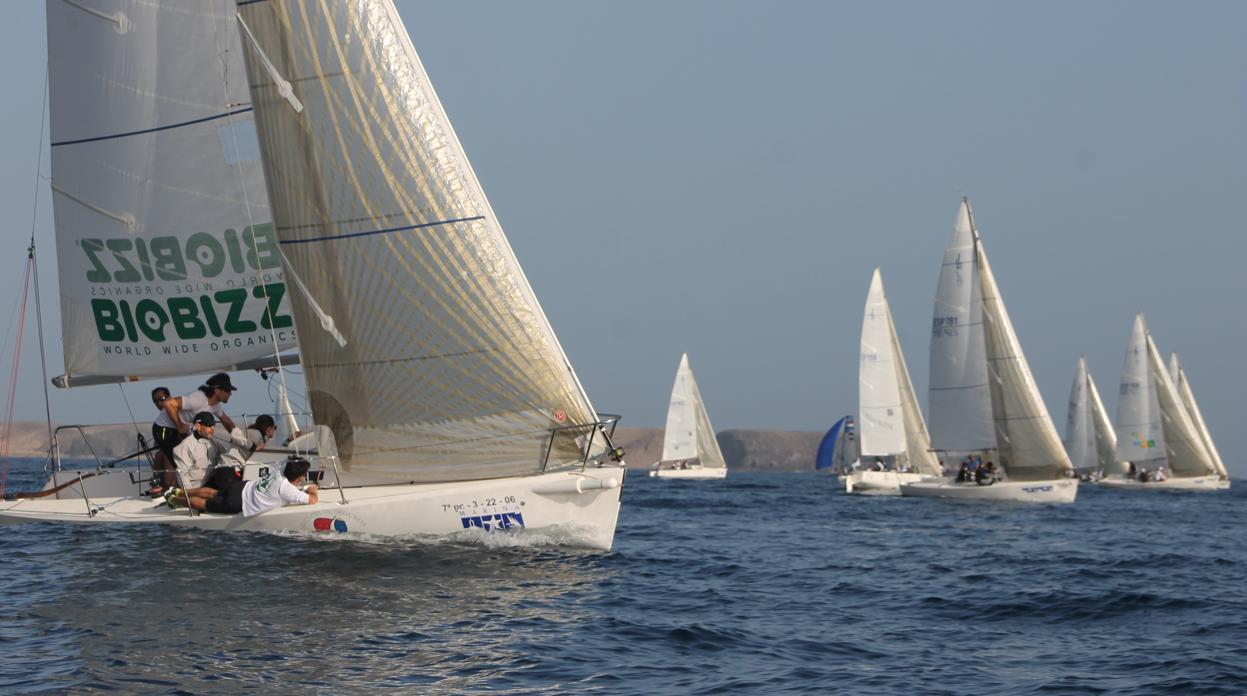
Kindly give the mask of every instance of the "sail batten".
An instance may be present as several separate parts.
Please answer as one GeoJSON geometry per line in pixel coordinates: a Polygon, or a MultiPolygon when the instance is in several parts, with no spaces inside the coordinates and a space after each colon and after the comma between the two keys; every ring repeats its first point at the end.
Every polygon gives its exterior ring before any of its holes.
{"type": "Polygon", "coordinates": [[[348,342],[342,346],[323,328],[308,298],[292,297],[314,417],[332,430],[339,455],[348,467],[414,481],[458,480],[532,474],[546,467],[577,466],[584,456],[582,439],[597,418],[487,201],[394,8],[389,0],[355,0],[338,3],[287,2],[240,5],[239,12],[255,41],[246,45],[252,96],[278,236],[288,264],[348,342]],[[293,110],[265,62],[290,85],[303,110],[293,110]]]}

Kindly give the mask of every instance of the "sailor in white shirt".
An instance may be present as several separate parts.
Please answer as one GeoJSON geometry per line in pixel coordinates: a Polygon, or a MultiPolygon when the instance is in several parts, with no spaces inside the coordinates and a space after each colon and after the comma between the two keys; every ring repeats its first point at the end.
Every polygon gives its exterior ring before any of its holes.
{"type": "Polygon", "coordinates": [[[175,489],[166,495],[166,501],[172,509],[187,505],[198,511],[225,514],[236,514],[240,512],[247,518],[287,505],[314,504],[318,502],[318,487],[313,484],[301,491],[300,487],[306,480],[311,463],[304,459],[292,458],[286,462],[282,475],[276,475],[276,466],[264,467],[260,478],[245,482],[241,480],[231,481],[223,491],[209,487],[201,487],[183,491],[175,489]]]}

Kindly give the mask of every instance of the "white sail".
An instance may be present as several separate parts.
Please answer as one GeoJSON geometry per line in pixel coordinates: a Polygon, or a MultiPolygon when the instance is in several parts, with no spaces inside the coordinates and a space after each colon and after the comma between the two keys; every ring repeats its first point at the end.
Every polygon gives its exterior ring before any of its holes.
{"type": "Polygon", "coordinates": [[[676,375],[670,397],[666,419],[661,460],[665,462],[697,459],[699,455],[698,447],[696,405],[693,389],[694,382],[687,355],[683,353],[676,375]]]}
{"type": "Polygon", "coordinates": [[[1146,325],[1142,314],[1137,314],[1123,364],[1115,425],[1117,440],[1117,460],[1139,463],[1164,457],[1165,446],[1155,385],[1151,375],[1148,354],[1146,325]]]}
{"type": "Polygon", "coordinates": [[[706,468],[724,468],[725,463],[688,360],[687,354],[683,354],[677,372],[670,399],[664,435],[661,462],[698,461],[706,468]]]}
{"type": "Polygon", "coordinates": [[[1205,476],[1218,473],[1192,421],[1170,376],[1163,359],[1150,334],[1146,337],[1148,358],[1156,391],[1165,443],[1165,451],[1169,468],[1175,478],[1205,476]]]}
{"type": "Polygon", "coordinates": [[[940,463],[932,450],[930,437],[912,382],[889,309],[888,315],[890,332],[897,375],[897,379],[906,434],[906,444],[909,464],[919,473],[932,476],[941,476],[942,472],[940,463]]]}
{"type": "Polygon", "coordinates": [[[860,452],[863,457],[895,456],[908,451],[904,418],[898,383],[898,373],[894,350],[891,314],[883,288],[880,271],[875,268],[865,305],[860,340],[859,363],[859,388],[860,452]]]}
{"type": "Polygon", "coordinates": [[[55,381],[60,386],[204,373],[242,365],[297,344],[259,159],[247,83],[232,4],[150,2],[119,0],[101,4],[48,0],[47,8],[52,181],[66,374],[55,381]]]}
{"type": "Polygon", "coordinates": [[[1229,475],[1196,401],[1185,372],[1180,366],[1177,353],[1173,353],[1171,359],[1171,365],[1176,367],[1177,378],[1177,386],[1184,405],[1194,424],[1208,453],[1222,480],[1229,480],[1229,475]]]}
{"type": "Polygon", "coordinates": [[[423,482],[497,478],[579,466],[583,442],[597,418],[508,243],[390,0],[356,0],[335,3],[239,2],[239,19],[273,215],[286,266],[305,290],[291,295],[310,403],[316,423],[332,431],[338,456],[346,467],[403,481],[423,482]]]}
{"type": "Polygon", "coordinates": [[[1171,353],[1168,365],[1168,372],[1174,384],[1177,385],[1179,381],[1179,375],[1181,368],[1178,354],[1174,352],[1171,353]]]}
{"type": "Polygon", "coordinates": [[[1072,467],[1031,372],[1009,317],[977,231],[975,235],[982,299],[982,312],[992,410],[996,437],[998,463],[1010,478],[1018,481],[1059,479],[1069,475],[1072,467]]]}
{"type": "Polygon", "coordinates": [[[1100,468],[1105,474],[1124,474],[1128,471],[1126,464],[1117,458],[1116,449],[1117,438],[1112,421],[1109,417],[1093,378],[1088,371],[1087,378],[1087,388],[1090,398],[1090,404],[1094,426],[1096,450],[1100,468]]]}
{"type": "Polygon", "coordinates": [[[970,206],[967,199],[963,198],[951,238],[945,250],[935,301],[930,350],[930,380],[928,409],[932,442],[937,450],[960,452],[987,450],[996,446],[984,350],[982,307],[970,206]]]}
{"type": "Polygon", "coordinates": [[[1065,444],[1072,466],[1080,473],[1088,473],[1096,471],[1101,467],[1096,446],[1096,432],[1088,381],[1088,377],[1085,359],[1080,356],[1070,394],[1067,415],[1065,444]]]}
{"type": "Polygon", "coordinates": [[[930,439],[903,355],[883,286],[880,271],[876,268],[873,275],[864,313],[860,350],[859,375],[859,405],[862,421],[859,444],[862,456],[886,456],[903,455],[905,461],[921,474],[940,475],[939,463],[931,449],[930,439]]]}

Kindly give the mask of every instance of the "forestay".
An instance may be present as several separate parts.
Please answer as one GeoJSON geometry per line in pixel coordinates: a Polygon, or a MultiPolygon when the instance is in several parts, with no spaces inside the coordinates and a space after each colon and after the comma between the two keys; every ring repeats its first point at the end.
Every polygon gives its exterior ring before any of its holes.
{"type": "Polygon", "coordinates": [[[92,3],[48,0],[47,9],[52,178],[66,375],[55,380],[59,386],[210,372],[251,362],[295,345],[296,338],[257,150],[248,89],[232,2],[169,3],[132,0],[92,3]]]}
{"type": "Polygon", "coordinates": [[[963,198],[950,241],[945,249],[935,301],[930,350],[930,368],[929,407],[931,439],[936,449],[957,452],[988,450],[996,447],[984,351],[982,307],[969,201],[963,198]]]}
{"type": "Polygon", "coordinates": [[[576,465],[595,415],[512,251],[390,0],[356,0],[328,3],[292,1],[239,3],[239,14],[273,216],[287,264],[307,291],[292,295],[311,406],[316,422],[331,429],[341,461],[347,466],[408,481],[446,481],[531,474],[541,470],[549,447],[551,469],[576,465]]]}
{"type": "Polygon", "coordinates": [[[1005,307],[981,241],[976,234],[986,355],[999,463],[1013,480],[1050,480],[1064,477],[1073,469],[1040,394],[1005,307]]]}
{"type": "Polygon", "coordinates": [[[1123,364],[1115,425],[1117,441],[1116,453],[1119,460],[1137,463],[1165,457],[1165,445],[1155,387],[1149,366],[1146,324],[1142,314],[1137,314],[1123,364]]]}

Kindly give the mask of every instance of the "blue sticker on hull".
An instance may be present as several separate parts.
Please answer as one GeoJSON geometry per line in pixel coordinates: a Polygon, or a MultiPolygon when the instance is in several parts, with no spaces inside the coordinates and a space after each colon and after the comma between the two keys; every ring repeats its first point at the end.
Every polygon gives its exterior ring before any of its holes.
{"type": "Polygon", "coordinates": [[[525,524],[521,513],[517,512],[502,513],[460,517],[464,529],[475,528],[491,531],[502,529],[523,528],[525,524]]]}

